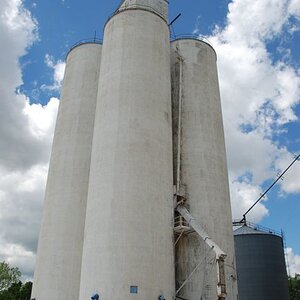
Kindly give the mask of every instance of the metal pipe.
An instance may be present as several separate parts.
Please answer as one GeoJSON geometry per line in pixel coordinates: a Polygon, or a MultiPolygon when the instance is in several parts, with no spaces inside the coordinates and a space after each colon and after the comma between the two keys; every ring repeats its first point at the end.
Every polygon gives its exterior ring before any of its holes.
{"type": "Polygon", "coordinates": [[[204,230],[196,219],[192,217],[192,216],[189,212],[184,206],[180,205],[177,208],[177,210],[184,218],[188,223],[198,234],[212,250],[216,253],[217,259],[220,257],[226,257],[226,255],[224,251],[214,242],[204,230]]]}
{"type": "Polygon", "coordinates": [[[179,194],[180,186],[180,182],[181,162],[181,145],[182,125],[182,84],[183,76],[182,72],[183,66],[183,60],[180,54],[178,58],[179,62],[179,101],[178,106],[179,104],[178,121],[178,130],[177,149],[177,169],[176,188],[176,192],[178,196],[179,194]]]}
{"type": "MultiPolygon", "coordinates": [[[[225,253],[208,235],[202,227],[201,225],[190,213],[183,205],[177,206],[177,210],[184,218],[188,223],[198,234],[210,248],[215,253],[217,266],[217,271],[216,269],[218,279],[217,288],[218,299],[221,300],[225,299],[227,294],[226,288],[225,265],[225,259],[227,255],[225,253]]],[[[182,285],[179,290],[176,291],[176,295],[191,277],[199,266],[200,262],[182,285]]]]}

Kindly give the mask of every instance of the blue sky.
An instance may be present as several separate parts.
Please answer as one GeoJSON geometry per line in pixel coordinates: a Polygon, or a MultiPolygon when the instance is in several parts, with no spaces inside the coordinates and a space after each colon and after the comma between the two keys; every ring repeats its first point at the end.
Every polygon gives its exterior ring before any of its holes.
{"type": "MultiPolygon", "coordinates": [[[[170,0],[170,20],[182,13],[172,28],[177,35],[194,33],[204,35],[208,38],[217,51],[220,84],[229,168],[231,196],[234,218],[240,218],[261,193],[292,160],[295,154],[300,154],[300,45],[300,2],[296,0],[212,0],[208,1],[170,0]]],[[[28,278],[32,275],[50,151],[64,68],[64,58],[69,48],[78,40],[93,37],[96,30],[98,38],[102,38],[103,25],[119,4],[119,0],[104,1],[54,0],[50,1],[20,0],[0,0],[0,49],[2,53],[0,60],[0,103],[0,205],[0,257],[19,267],[28,278]]],[[[249,215],[250,220],[276,230],[284,229],[286,236],[291,272],[300,272],[300,240],[299,236],[300,186],[300,163],[296,163],[287,175],[249,215]]]]}

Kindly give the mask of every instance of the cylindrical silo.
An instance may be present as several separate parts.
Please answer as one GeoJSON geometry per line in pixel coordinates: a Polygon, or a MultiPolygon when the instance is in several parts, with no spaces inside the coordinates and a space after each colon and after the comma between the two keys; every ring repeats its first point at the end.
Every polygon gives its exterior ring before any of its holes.
{"type": "Polygon", "coordinates": [[[46,190],[42,223],[40,234],[32,295],[36,300],[54,300],[78,299],[80,280],[82,251],[89,173],[93,131],[99,76],[101,53],[102,45],[95,43],[85,43],[77,46],[71,50],[67,57],[65,74],[53,143],[46,190]]]}
{"type": "Polygon", "coordinates": [[[105,26],[93,144],[85,232],[80,293],[80,300],[89,299],[93,293],[99,293],[101,299],[119,300],[136,299],[158,299],[159,295],[171,300],[174,295],[173,226],[172,145],[171,94],[170,65],[170,49],[168,24],[163,14],[169,4],[164,0],[150,1],[136,1],[132,5],[126,0],[105,26]]]}
{"type": "Polygon", "coordinates": [[[288,287],[288,281],[286,269],[284,250],[283,240],[281,236],[270,231],[265,231],[246,225],[234,231],[234,235],[236,258],[238,281],[239,300],[263,300],[267,299],[278,300],[289,300],[288,287]]]}
{"type": "MultiPolygon", "coordinates": [[[[235,271],[233,235],[231,223],[231,212],[228,181],[228,176],[221,108],[216,62],[216,54],[213,48],[204,41],[192,38],[182,38],[171,42],[172,92],[173,116],[174,168],[174,183],[177,188],[177,195],[181,196],[186,199],[186,205],[192,216],[197,219],[209,236],[227,255],[225,262],[225,272],[226,278],[227,300],[237,300],[237,289],[235,271]]],[[[217,270],[215,254],[195,232],[186,231],[179,235],[176,247],[176,283],[177,295],[184,299],[190,299],[217,300],[217,270]]]]}

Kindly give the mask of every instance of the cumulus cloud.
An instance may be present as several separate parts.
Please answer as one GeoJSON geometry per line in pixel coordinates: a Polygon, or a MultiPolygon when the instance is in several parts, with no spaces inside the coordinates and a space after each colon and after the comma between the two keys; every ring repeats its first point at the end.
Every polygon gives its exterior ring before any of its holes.
{"type": "Polygon", "coordinates": [[[24,56],[29,48],[38,38],[38,24],[27,9],[25,9],[21,0],[0,0],[1,7],[0,14],[0,48],[1,52],[0,61],[0,107],[0,196],[0,260],[5,260],[15,266],[19,267],[26,278],[32,276],[34,265],[34,257],[41,215],[41,205],[43,197],[54,125],[58,104],[58,99],[52,98],[45,107],[38,104],[30,104],[30,100],[18,91],[18,87],[22,84],[22,71],[19,61],[20,57],[24,56]]]}
{"type": "Polygon", "coordinates": [[[44,189],[46,181],[48,167],[46,163],[45,165],[35,165],[26,171],[16,170],[13,172],[8,172],[0,168],[0,204],[1,208],[0,215],[0,225],[1,229],[0,238],[0,260],[5,260],[15,266],[19,267],[24,276],[32,276],[34,268],[34,257],[36,249],[39,227],[41,220],[42,203],[44,195],[44,189]],[[7,249],[6,253],[3,249],[7,249]]]}
{"type": "MultiPolygon", "coordinates": [[[[52,135],[49,135],[49,132],[54,132],[54,121],[57,113],[58,103],[58,98],[51,98],[46,106],[42,106],[41,104],[31,104],[27,101],[23,113],[28,117],[28,121],[31,134],[36,138],[40,140],[46,140],[47,144],[50,145],[52,141],[52,135]]],[[[46,148],[49,149],[49,147],[46,148]]]]}
{"type": "MultiPolygon", "coordinates": [[[[298,120],[295,109],[300,99],[300,83],[299,70],[291,65],[287,57],[290,52],[281,45],[282,59],[275,59],[268,50],[268,43],[282,35],[291,34],[291,28],[297,26],[297,21],[291,21],[299,17],[299,1],[281,0],[233,0],[228,6],[227,25],[223,28],[216,28],[213,35],[209,37],[218,54],[219,75],[223,109],[226,140],[230,173],[232,205],[234,215],[241,217],[246,208],[250,206],[250,198],[254,201],[259,197],[260,191],[259,186],[267,180],[276,178],[276,174],[291,162],[293,155],[284,147],[274,141],[274,136],[283,131],[283,125],[298,120]]],[[[292,171],[280,185],[283,193],[300,192],[300,183],[295,175],[299,170],[299,166],[295,167],[292,171]]],[[[249,217],[254,221],[258,222],[269,213],[262,202],[249,217]]]]}
{"type": "Polygon", "coordinates": [[[293,277],[296,275],[294,274],[300,274],[300,256],[295,254],[292,248],[287,248],[286,251],[287,255],[287,259],[289,266],[290,275],[293,277]]]}
{"type": "MultiPolygon", "coordinates": [[[[300,5],[298,0],[234,0],[230,3],[226,27],[216,29],[213,35],[209,37],[218,53],[219,74],[223,106],[231,184],[231,193],[233,205],[233,214],[237,219],[255,201],[262,191],[260,186],[264,181],[273,177],[287,166],[294,157],[290,152],[273,141],[274,134],[282,131],[282,125],[299,119],[294,110],[300,99],[300,71],[289,64],[290,51],[280,44],[284,58],[275,61],[268,51],[267,43],[284,33],[292,34],[299,29],[300,5]]],[[[22,72],[18,59],[25,55],[27,50],[37,39],[38,23],[24,7],[21,0],[0,0],[0,49],[2,54],[0,58],[0,137],[0,228],[5,229],[0,231],[0,260],[4,259],[14,265],[19,267],[25,276],[31,277],[33,271],[38,232],[51,143],[58,104],[58,99],[52,98],[46,106],[30,103],[30,99],[16,90],[22,83],[22,72]]],[[[53,84],[41,86],[48,91],[56,91],[61,87],[65,65],[62,61],[53,59],[48,53],[45,57],[45,63],[53,72],[53,84]]],[[[297,180],[299,172],[299,165],[294,167],[281,184],[282,193],[300,193],[300,184],[297,180]]],[[[258,222],[269,213],[262,201],[249,217],[253,221],[258,222]]],[[[299,271],[299,257],[290,250],[291,269],[299,271]]],[[[195,28],[196,32],[199,28],[199,20],[195,28]]]]}
{"type": "MultiPolygon", "coordinates": [[[[291,194],[300,193],[299,175],[300,173],[300,163],[296,162],[290,170],[285,174],[283,179],[280,183],[283,195],[287,194],[291,194]]],[[[281,151],[283,152],[279,159],[276,161],[276,165],[277,169],[281,172],[287,168],[296,157],[287,151],[281,151]]]]}
{"type": "Polygon", "coordinates": [[[300,4],[298,0],[291,0],[290,3],[289,7],[288,8],[290,14],[295,16],[298,19],[300,19],[300,4]]]}
{"type": "MultiPolygon", "coordinates": [[[[260,187],[245,181],[241,182],[237,181],[233,181],[230,186],[230,191],[232,199],[232,215],[235,220],[240,220],[242,216],[240,212],[246,212],[254,203],[257,200],[258,196],[262,194],[262,191],[260,187]]],[[[256,205],[255,210],[251,211],[247,217],[247,219],[253,222],[258,222],[265,216],[269,214],[268,210],[266,208],[263,204],[263,202],[261,202],[256,205]]]]}
{"type": "Polygon", "coordinates": [[[63,81],[65,70],[65,62],[61,61],[62,60],[55,61],[53,57],[51,55],[47,54],[46,54],[45,58],[45,62],[47,66],[53,70],[53,84],[51,85],[42,85],[41,88],[43,90],[55,91],[60,90],[63,81]]]}
{"type": "Polygon", "coordinates": [[[3,247],[3,243],[0,243],[0,254],[1,258],[13,266],[22,266],[22,275],[21,279],[25,281],[31,280],[32,276],[32,267],[34,264],[35,258],[35,254],[32,252],[27,250],[20,245],[18,244],[12,244],[6,243],[3,247]]]}

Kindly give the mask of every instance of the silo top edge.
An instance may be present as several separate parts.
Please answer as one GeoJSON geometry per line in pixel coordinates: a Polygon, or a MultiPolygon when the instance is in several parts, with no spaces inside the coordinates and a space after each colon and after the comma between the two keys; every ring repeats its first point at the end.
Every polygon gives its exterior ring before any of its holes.
{"type": "MultiPolygon", "coordinates": [[[[120,8],[121,5],[122,7],[122,4],[127,0],[121,0],[120,4],[119,4],[118,8],[120,8]]],[[[167,0],[162,0],[165,1],[168,5],[169,3],[169,1],[167,0]]]]}
{"type": "Polygon", "coordinates": [[[100,39],[94,38],[90,38],[92,39],[84,39],[77,42],[73,45],[71,46],[66,55],[65,60],[67,60],[67,58],[70,53],[71,52],[76,48],[82,45],[89,44],[95,44],[102,45],[103,41],[100,39]]]}
{"type": "Polygon", "coordinates": [[[234,236],[249,235],[271,235],[275,236],[282,237],[282,233],[281,235],[280,233],[265,227],[259,226],[258,225],[254,226],[247,224],[248,225],[243,225],[243,226],[239,228],[234,231],[234,236]]]}
{"type": "Polygon", "coordinates": [[[115,11],[107,20],[104,26],[104,28],[105,28],[112,18],[117,15],[123,12],[133,10],[137,10],[146,11],[151,13],[159,17],[168,25],[168,23],[164,16],[160,13],[150,6],[142,5],[132,5],[122,9],[120,8],[115,11]]]}
{"type": "MultiPolygon", "coordinates": [[[[117,12],[119,8],[120,10],[120,8],[126,0],[121,0],[120,4],[118,5],[117,12]]],[[[169,1],[167,0],[162,0],[165,2],[169,5],[169,1]]]]}
{"type": "Polygon", "coordinates": [[[206,37],[202,35],[184,34],[183,35],[179,35],[173,36],[171,38],[171,43],[176,42],[182,40],[192,40],[199,41],[205,44],[211,48],[214,52],[217,58],[217,54],[214,48],[211,43],[206,37]]]}

